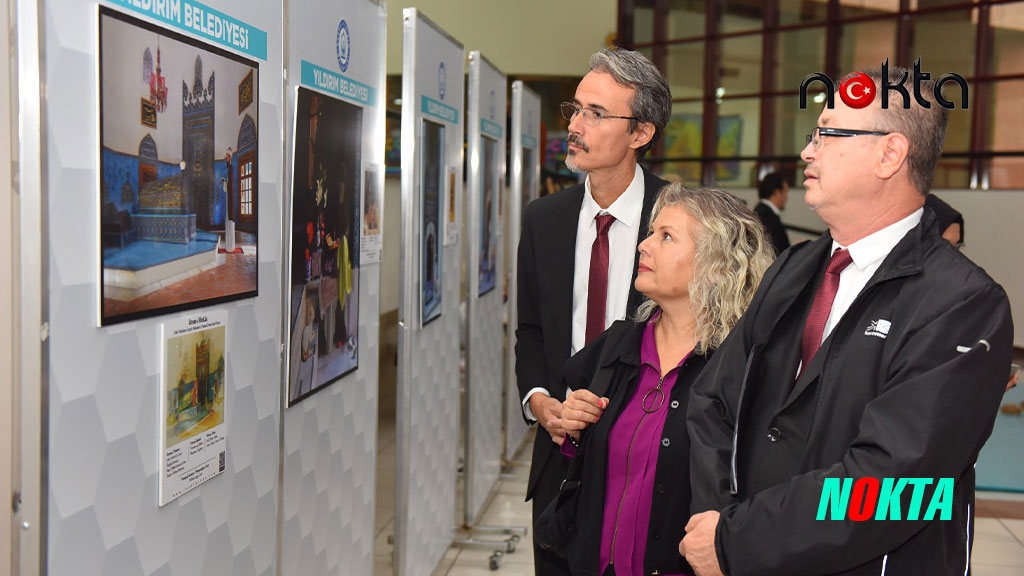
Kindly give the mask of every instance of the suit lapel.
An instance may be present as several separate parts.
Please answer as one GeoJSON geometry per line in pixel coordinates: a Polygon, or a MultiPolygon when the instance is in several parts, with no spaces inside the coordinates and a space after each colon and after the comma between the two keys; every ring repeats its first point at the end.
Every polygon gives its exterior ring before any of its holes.
{"type": "MultiPolygon", "coordinates": [[[[641,215],[641,219],[637,237],[637,250],[642,241],[647,238],[652,210],[660,191],[668,183],[642,168],[644,176],[644,197],[641,215]]],[[[642,295],[634,288],[638,272],[639,258],[634,254],[633,267],[627,303],[626,317],[630,318],[634,315],[642,299],[642,295]]]]}
{"type": "Polygon", "coordinates": [[[554,305],[552,309],[557,336],[556,342],[562,343],[567,355],[571,349],[572,335],[572,316],[576,239],[580,212],[585,187],[581,184],[565,191],[565,201],[553,210],[550,225],[553,240],[547,248],[550,259],[546,269],[550,271],[554,305]]]}

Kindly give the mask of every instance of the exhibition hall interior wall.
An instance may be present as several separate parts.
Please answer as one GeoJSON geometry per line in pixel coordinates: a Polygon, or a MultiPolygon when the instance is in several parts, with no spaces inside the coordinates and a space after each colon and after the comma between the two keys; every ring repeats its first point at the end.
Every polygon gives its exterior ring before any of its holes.
{"type": "MultiPolygon", "coordinates": [[[[281,405],[281,323],[283,188],[281,142],[285,113],[281,83],[283,29],[280,3],[221,0],[214,7],[236,29],[232,49],[201,34],[186,35],[165,20],[132,8],[142,3],[105,3],[103,13],[93,1],[53,0],[41,5],[41,70],[47,93],[42,102],[44,237],[48,245],[43,307],[48,310],[48,364],[44,366],[47,473],[45,557],[42,568],[51,575],[150,574],[277,574],[281,405]],[[142,272],[161,268],[167,252],[197,245],[209,229],[223,227],[225,212],[217,212],[218,178],[232,172],[226,150],[253,155],[241,174],[251,194],[232,214],[255,222],[238,254],[216,254],[192,284],[199,295],[169,294],[152,283],[142,272]],[[208,441],[221,443],[209,464],[218,476],[159,506],[173,485],[162,478],[162,465],[170,462],[162,436],[188,435],[157,408],[168,402],[186,402],[186,393],[198,400],[179,414],[204,428],[214,419],[227,434],[176,445],[196,454],[208,441]],[[188,345],[180,376],[164,374],[175,360],[169,332],[181,322],[217,323],[188,345]],[[101,258],[134,258],[125,268],[135,273],[117,286],[102,268],[101,258]],[[134,54],[131,68],[106,67],[100,84],[101,49],[134,54]],[[140,140],[121,150],[120,123],[134,126],[132,140],[142,132],[178,135],[140,140]],[[131,92],[120,110],[102,107],[119,92],[131,92]],[[155,165],[155,179],[142,186],[133,171],[144,177],[146,162],[155,165]],[[116,189],[106,182],[101,172],[122,171],[116,189]],[[182,242],[141,240],[165,232],[182,242]],[[118,217],[116,229],[100,214],[103,206],[118,217]],[[184,202],[194,221],[167,206],[184,202]],[[192,308],[187,301],[204,297],[215,303],[192,308]],[[195,383],[188,393],[167,381],[195,383]],[[144,245],[157,248],[143,255],[128,251],[144,245]],[[134,30],[140,45],[129,44],[125,30],[134,30]],[[193,139],[186,158],[182,142],[193,139]],[[141,206],[129,217],[129,205],[141,206]],[[149,230],[164,221],[166,229],[149,230]]],[[[25,2],[18,9],[34,10],[36,4],[25,2]]],[[[186,484],[211,471],[198,471],[186,484]]]]}
{"type": "MultiPolygon", "coordinates": [[[[384,175],[385,74],[402,74],[409,55],[403,50],[404,3],[242,0],[181,1],[204,12],[183,26],[184,14],[153,15],[153,1],[12,0],[22,14],[38,10],[39,137],[36,157],[22,158],[21,170],[39,166],[41,181],[24,180],[15,218],[41,229],[41,247],[22,239],[22,260],[43,257],[39,270],[21,267],[22,309],[44,311],[17,349],[25,378],[39,370],[40,398],[24,394],[22,404],[38,414],[22,423],[22,445],[42,431],[25,486],[45,486],[45,494],[24,494],[45,516],[22,533],[22,552],[39,556],[40,569],[52,575],[135,574],[366,574],[372,572],[381,316],[402,310],[409,328],[400,373],[400,499],[396,517],[400,574],[424,574],[450,543],[455,520],[456,442],[444,443],[458,424],[458,349],[436,354],[433,342],[459,343],[460,264],[480,229],[441,245],[440,319],[422,322],[421,293],[419,208],[411,210],[422,162],[412,145],[403,150],[406,182],[384,175]],[[329,145],[316,135],[333,125],[363,138],[329,145]],[[186,455],[211,452],[194,474],[172,477],[186,455]],[[344,169],[317,161],[318,155],[338,153],[352,160],[344,169]],[[191,279],[194,290],[187,294],[166,290],[171,283],[191,279]],[[182,261],[201,262],[198,275],[176,266],[182,261]],[[101,25],[133,31],[103,35],[101,25]]],[[[615,29],[616,1],[461,3],[427,0],[416,5],[469,50],[479,49],[502,75],[583,76],[589,55],[604,46],[615,29]]],[[[1024,197],[1019,190],[936,190],[963,213],[969,230],[964,251],[1005,287],[1013,306],[1017,346],[1024,347],[1024,268],[1006,252],[1020,246],[1024,197]]],[[[452,169],[458,222],[470,221],[463,216],[463,58],[449,67],[447,103],[459,113],[446,134],[444,183],[452,169]]],[[[824,228],[796,188],[783,220],[814,231],[824,228]]],[[[437,60],[421,65],[410,103],[437,88],[437,60]]],[[[470,511],[480,510],[487,482],[474,489],[470,511]]],[[[496,258],[493,298],[501,294],[502,258],[496,258]]],[[[753,205],[757,193],[723,184],[753,205]]],[[[500,326],[495,308],[486,326],[500,326]]]]}

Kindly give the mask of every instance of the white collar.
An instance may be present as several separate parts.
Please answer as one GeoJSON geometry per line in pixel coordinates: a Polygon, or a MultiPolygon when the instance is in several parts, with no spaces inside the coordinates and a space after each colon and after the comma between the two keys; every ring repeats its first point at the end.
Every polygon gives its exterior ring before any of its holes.
{"type": "Polygon", "coordinates": [[[602,209],[592,197],[589,174],[585,181],[585,192],[580,214],[581,221],[591,222],[599,213],[605,212],[610,214],[618,221],[631,228],[639,220],[643,206],[644,194],[644,176],[640,165],[636,163],[634,178],[622,194],[606,209],[602,209]]]}
{"type": "Polygon", "coordinates": [[[781,216],[781,212],[778,207],[773,204],[770,200],[762,198],[760,201],[763,204],[767,205],[777,216],[781,216]]]}
{"type": "MultiPolygon", "coordinates": [[[[845,247],[849,250],[853,263],[859,270],[863,270],[870,266],[879,262],[884,259],[906,234],[912,229],[919,224],[923,213],[923,208],[919,208],[915,212],[900,220],[845,247]]],[[[844,248],[833,239],[832,252],[839,248],[844,248]]]]}

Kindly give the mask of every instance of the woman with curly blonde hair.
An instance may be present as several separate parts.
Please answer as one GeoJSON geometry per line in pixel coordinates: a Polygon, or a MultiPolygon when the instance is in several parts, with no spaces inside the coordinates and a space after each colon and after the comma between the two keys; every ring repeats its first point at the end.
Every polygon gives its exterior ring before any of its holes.
{"type": "Polygon", "coordinates": [[[639,272],[634,286],[647,297],[634,319],[618,322],[566,363],[566,383],[572,391],[562,408],[561,426],[568,432],[561,449],[567,457],[577,459],[563,488],[576,489],[574,494],[562,494],[563,506],[551,514],[572,515],[537,531],[538,541],[566,554],[574,575],[693,574],[690,567],[677,551],[689,513],[689,442],[686,429],[686,407],[690,386],[749,304],[761,278],[773,259],[773,249],[757,216],[739,199],[721,190],[687,188],[679,183],[664,187],[652,211],[650,236],[639,245],[639,272]],[[568,498],[576,499],[571,507],[563,504],[568,498]]]}

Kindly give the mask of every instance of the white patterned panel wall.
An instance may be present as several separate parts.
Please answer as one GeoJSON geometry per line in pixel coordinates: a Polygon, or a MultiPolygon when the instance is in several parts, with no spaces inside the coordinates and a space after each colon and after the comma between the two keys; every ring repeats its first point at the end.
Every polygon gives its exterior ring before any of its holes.
{"type": "MultiPolygon", "coordinates": [[[[359,263],[359,308],[358,369],[288,408],[284,414],[284,448],[282,498],[282,576],[372,574],[373,565],[375,473],[379,359],[380,263],[359,263]]],[[[342,3],[325,0],[290,0],[287,5],[289,74],[286,135],[287,149],[286,182],[292,182],[292,168],[296,87],[305,81],[301,74],[302,60],[375,89],[375,101],[369,106],[347,98],[343,101],[362,106],[362,164],[384,165],[384,62],[386,10],[371,0],[354,0],[342,3]],[[349,41],[345,72],[341,73],[339,61],[339,32],[343,20],[349,41]]],[[[289,199],[292,193],[290,184],[286,188],[289,199]]],[[[283,387],[288,376],[282,376],[283,387]]],[[[339,97],[326,90],[328,96],[339,97]]]]}
{"type": "MultiPolygon", "coordinates": [[[[448,168],[455,170],[456,223],[461,221],[461,194],[463,111],[465,58],[463,47],[412,7],[403,11],[404,53],[402,142],[402,237],[398,379],[397,384],[396,548],[398,575],[430,574],[452,541],[455,518],[455,496],[459,411],[459,292],[461,251],[459,241],[443,246],[441,316],[421,327],[420,316],[419,203],[416,199],[419,181],[421,151],[418,146],[421,122],[429,99],[434,111],[452,109],[456,114],[453,122],[430,116],[445,125],[445,190],[448,185],[448,168]]],[[[448,212],[449,200],[446,193],[440,204],[443,221],[448,212]]]]}
{"type": "Polygon", "coordinates": [[[204,574],[249,576],[274,574],[276,561],[279,409],[281,165],[278,145],[282,128],[280,74],[281,17],[279,3],[244,0],[207,0],[208,5],[267,33],[268,59],[259,62],[260,89],[257,98],[260,146],[258,193],[258,297],[212,307],[228,311],[226,400],[227,452],[225,472],[160,509],[157,504],[159,464],[160,326],[169,316],[156,317],[98,329],[99,223],[98,14],[96,2],[49,0],[44,6],[43,43],[46,96],[44,103],[45,196],[49,219],[48,239],[50,331],[48,458],[49,473],[47,553],[48,574],[55,576],[204,574]]]}
{"type": "Polygon", "coordinates": [[[518,249],[522,218],[522,198],[535,199],[539,193],[540,171],[540,111],[541,100],[539,96],[520,81],[514,81],[512,85],[511,162],[511,193],[509,199],[510,253],[506,256],[511,260],[507,269],[514,271],[508,280],[509,294],[507,305],[507,334],[505,396],[505,458],[512,458],[515,452],[521,445],[529,429],[524,420],[515,371],[515,332],[518,321],[517,310],[518,293],[516,275],[518,260],[518,249]],[[525,161],[524,148],[533,150],[529,164],[525,161]]]}
{"type": "Polygon", "coordinates": [[[468,377],[466,385],[467,403],[464,522],[468,525],[475,523],[500,473],[503,442],[501,431],[503,401],[503,299],[504,265],[502,220],[505,208],[498,205],[500,196],[505,196],[506,100],[506,77],[476,51],[469,54],[469,92],[467,96],[467,138],[470,161],[467,230],[465,246],[469,285],[466,350],[468,377]],[[489,187],[494,206],[491,217],[496,228],[490,244],[494,245],[494,288],[480,297],[481,276],[483,211],[484,197],[489,187]],[[486,183],[487,174],[483,149],[485,137],[493,143],[495,154],[492,160],[497,168],[490,184],[486,183]]]}

